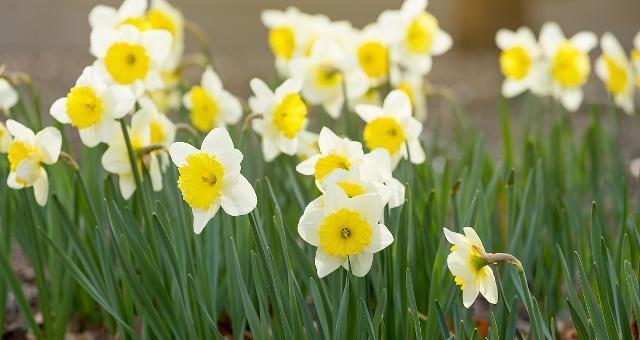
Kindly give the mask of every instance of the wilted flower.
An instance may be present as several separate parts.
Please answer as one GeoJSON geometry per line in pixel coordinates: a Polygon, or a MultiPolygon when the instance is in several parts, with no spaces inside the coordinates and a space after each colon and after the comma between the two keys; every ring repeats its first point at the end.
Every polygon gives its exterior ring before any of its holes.
{"type": "Polygon", "coordinates": [[[299,94],[303,82],[299,79],[288,79],[273,92],[261,79],[253,78],[250,84],[254,94],[249,101],[249,105],[253,113],[262,115],[261,119],[252,120],[253,129],[262,137],[262,150],[265,161],[269,162],[273,160],[281,153],[289,155],[295,155],[298,149],[299,139],[300,134],[304,129],[307,123],[307,106],[299,94]]]}
{"type": "Polygon", "coordinates": [[[307,210],[300,219],[298,226],[298,232],[305,241],[318,248],[316,254],[315,263],[319,277],[324,277],[341,266],[352,271],[354,275],[361,277],[368,273],[372,265],[374,254],[385,248],[393,242],[393,237],[385,225],[379,223],[384,204],[377,194],[366,194],[350,197],[336,185],[328,188],[324,196],[324,204],[321,209],[307,210]]]}
{"type": "Polygon", "coordinates": [[[183,103],[186,108],[190,110],[190,116],[192,125],[201,132],[209,132],[212,128],[235,124],[242,117],[242,107],[238,99],[224,89],[218,76],[215,72],[212,67],[208,66],[203,73],[201,81],[201,85],[192,87],[190,91],[183,96],[183,103]]]}
{"type": "Polygon", "coordinates": [[[413,117],[410,99],[402,90],[393,90],[385,99],[382,107],[371,105],[359,105],[355,108],[357,113],[366,123],[363,135],[365,143],[370,150],[378,148],[383,148],[387,150],[391,156],[392,162],[392,167],[395,168],[401,158],[408,158],[413,164],[419,164],[425,161],[425,154],[419,139],[420,134],[422,130],[422,124],[413,117]]]}
{"type": "Polygon", "coordinates": [[[16,105],[19,99],[19,96],[17,92],[6,79],[0,77],[0,110],[7,112],[14,106],[16,105]]]}
{"type": "Polygon", "coordinates": [[[579,107],[583,99],[583,95],[582,86],[587,82],[591,69],[590,60],[588,54],[590,50],[594,48],[597,43],[597,37],[591,32],[583,31],[576,34],[570,39],[565,38],[558,24],[551,22],[543,25],[540,35],[540,42],[544,53],[549,60],[549,66],[551,82],[551,94],[569,111],[576,111],[579,107]]]}
{"type": "Polygon", "coordinates": [[[621,108],[628,114],[632,114],[634,109],[634,79],[633,68],[628,58],[626,53],[618,41],[612,33],[606,31],[603,35],[600,41],[601,50],[603,54],[597,59],[595,66],[595,71],[598,76],[605,84],[607,90],[613,97],[615,104],[621,108]]]}
{"type": "Polygon", "coordinates": [[[214,217],[220,207],[229,215],[236,216],[248,214],[256,207],[257,201],[256,193],[245,177],[240,173],[243,156],[239,150],[235,148],[226,128],[215,128],[205,137],[200,150],[189,144],[178,142],[171,145],[170,150],[171,157],[179,172],[178,184],[184,199],[192,209],[194,218],[194,233],[200,234],[210,219],[214,217]]]}
{"type": "Polygon", "coordinates": [[[74,86],[65,97],[56,100],[51,107],[50,113],[59,123],[70,124],[78,129],[81,140],[87,147],[93,147],[102,142],[109,142],[120,125],[115,120],[123,117],[133,109],[135,102],[135,98],[133,94],[127,87],[119,85],[108,85],[103,77],[92,67],[86,67],[74,86]]]}
{"type": "Polygon", "coordinates": [[[499,61],[501,70],[505,78],[502,84],[502,95],[509,98],[516,96],[528,90],[537,95],[541,96],[546,95],[548,91],[544,77],[546,76],[543,62],[541,59],[542,53],[533,33],[528,27],[521,27],[515,32],[505,29],[500,29],[496,35],[496,44],[501,50],[499,61]]]}
{"type": "Polygon", "coordinates": [[[61,148],[62,140],[60,132],[55,127],[47,127],[35,134],[28,128],[16,121],[12,120],[7,120],[6,126],[13,139],[8,150],[8,158],[10,166],[10,171],[7,181],[7,185],[13,189],[21,189],[27,187],[33,187],[35,198],[37,203],[42,206],[46,204],[48,197],[48,178],[47,173],[42,165],[45,164],[53,164],[57,162],[61,148]]]}

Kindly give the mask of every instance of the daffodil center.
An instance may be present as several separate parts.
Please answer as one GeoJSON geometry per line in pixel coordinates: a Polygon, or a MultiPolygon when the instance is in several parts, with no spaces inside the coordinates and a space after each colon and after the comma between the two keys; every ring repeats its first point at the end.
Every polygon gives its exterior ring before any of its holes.
{"type": "Polygon", "coordinates": [[[224,174],[224,169],[221,163],[215,157],[203,152],[199,152],[194,154],[187,156],[185,164],[179,167],[179,171],[178,186],[182,193],[184,200],[193,208],[205,210],[209,208],[220,196],[224,174]]]}
{"type": "Polygon", "coordinates": [[[315,178],[320,181],[327,175],[336,169],[340,169],[349,170],[351,166],[350,162],[345,156],[338,154],[330,154],[321,158],[316,162],[314,174],[315,178]]]}
{"type": "Polygon", "coordinates": [[[361,45],[357,50],[358,62],[363,71],[371,78],[375,78],[385,76],[388,70],[388,52],[386,46],[377,41],[370,41],[361,45]]]}
{"type": "Polygon", "coordinates": [[[276,27],[270,30],[269,35],[269,43],[272,51],[276,56],[286,60],[290,60],[293,55],[295,48],[295,40],[294,31],[291,27],[287,26],[279,26],[281,27],[276,27]]]}
{"type": "Polygon", "coordinates": [[[71,89],[67,96],[66,109],[72,125],[79,129],[90,127],[100,121],[102,114],[104,110],[102,101],[91,87],[85,86],[76,86],[71,89]]]}
{"type": "Polygon", "coordinates": [[[528,75],[532,62],[530,55],[522,46],[515,46],[501,52],[499,60],[502,73],[508,78],[519,80],[523,79],[528,75]]]}
{"type": "Polygon", "coordinates": [[[199,86],[194,86],[190,93],[191,103],[192,101],[191,118],[192,124],[199,130],[203,132],[209,132],[214,126],[214,124],[219,113],[218,105],[215,99],[207,93],[203,87],[199,86]]]}
{"type": "Polygon", "coordinates": [[[104,62],[107,70],[111,76],[117,83],[124,84],[130,84],[137,80],[145,78],[150,68],[150,59],[144,47],[137,44],[131,44],[123,42],[118,42],[111,45],[108,50],[104,62]]]}
{"type": "Polygon", "coordinates": [[[164,141],[166,136],[164,129],[161,123],[156,120],[152,120],[150,123],[150,140],[151,144],[163,144],[164,141]]]}
{"type": "Polygon", "coordinates": [[[344,257],[354,255],[361,253],[364,248],[370,244],[373,231],[371,226],[362,216],[359,212],[351,210],[345,208],[341,208],[325,217],[319,228],[318,233],[321,248],[327,255],[344,257]]]}
{"type": "Polygon", "coordinates": [[[32,158],[37,156],[37,150],[32,146],[22,141],[13,141],[10,146],[8,153],[8,158],[10,165],[10,171],[15,172],[18,166],[23,160],[32,158]]]}
{"type": "Polygon", "coordinates": [[[274,110],[272,118],[273,123],[280,132],[287,138],[294,138],[302,129],[306,120],[307,112],[307,107],[299,94],[295,93],[291,93],[286,96],[274,110]]]}
{"type": "Polygon", "coordinates": [[[316,67],[315,72],[315,85],[320,88],[334,88],[341,85],[343,78],[342,73],[336,68],[331,65],[327,64],[323,64],[316,67]]]}
{"type": "Polygon", "coordinates": [[[356,182],[350,181],[342,181],[337,183],[337,186],[341,188],[346,195],[350,198],[365,194],[365,188],[360,184],[356,182]]]}
{"type": "Polygon", "coordinates": [[[551,72],[554,79],[564,87],[569,88],[580,86],[586,82],[590,72],[590,63],[588,55],[576,48],[573,43],[567,40],[560,45],[552,61],[552,68],[551,72]]]}
{"type": "Polygon", "coordinates": [[[405,43],[409,52],[423,54],[428,53],[431,51],[434,38],[439,28],[438,20],[431,14],[427,12],[422,12],[413,19],[407,28],[405,36],[405,43]]]}
{"type": "Polygon", "coordinates": [[[369,149],[372,150],[378,148],[384,148],[392,155],[398,152],[405,140],[405,136],[403,128],[395,118],[389,117],[379,117],[366,124],[364,131],[364,139],[369,149]]]}
{"type": "Polygon", "coordinates": [[[626,89],[629,77],[626,69],[614,61],[610,56],[604,55],[603,58],[607,68],[608,72],[608,78],[606,84],[608,91],[615,95],[618,95],[626,89]]]}

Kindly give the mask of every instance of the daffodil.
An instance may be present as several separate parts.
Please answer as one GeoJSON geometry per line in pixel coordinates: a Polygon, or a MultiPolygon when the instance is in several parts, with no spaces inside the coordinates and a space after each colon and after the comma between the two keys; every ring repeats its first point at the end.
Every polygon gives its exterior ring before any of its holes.
{"type": "Polygon", "coordinates": [[[168,54],[161,64],[161,68],[166,72],[173,72],[178,67],[184,52],[184,31],[185,21],[182,13],[178,10],[166,0],[151,0],[149,8],[146,14],[146,19],[149,24],[150,29],[155,29],[168,31],[172,37],[172,45],[168,54]]]}
{"type": "Polygon", "coordinates": [[[395,41],[393,45],[392,56],[401,65],[413,72],[423,75],[430,71],[432,64],[432,56],[442,55],[452,47],[452,39],[449,34],[442,30],[437,19],[430,13],[426,11],[427,0],[406,0],[400,10],[389,10],[382,13],[378,19],[379,23],[384,31],[395,41]]]}
{"type": "Polygon", "coordinates": [[[369,79],[362,69],[355,67],[348,62],[348,53],[333,39],[324,36],[314,43],[313,48],[309,56],[294,59],[289,63],[290,75],[303,80],[302,94],[305,100],[314,105],[322,105],[325,110],[331,117],[336,118],[340,115],[345,100],[356,98],[364,94],[369,87],[369,79]]]}
{"type": "Polygon", "coordinates": [[[342,138],[337,135],[327,127],[323,127],[319,135],[318,145],[320,153],[306,159],[297,165],[296,170],[301,174],[315,177],[317,185],[320,189],[322,180],[329,174],[336,169],[340,168],[346,170],[350,170],[352,166],[360,165],[364,160],[364,154],[361,143],[347,138],[342,138]]]}
{"type": "Polygon", "coordinates": [[[463,234],[453,232],[448,229],[443,228],[446,239],[452,244],[451,251],[447,259],[449,269],[455,278],[455,283],[460,286],[463,292],[463,304],[468,309],[475,301],[479,293],[482,294],[489,303],[496,304],[498,299],[498,294],[496,280],[489,262],[481,255],[486,252],[481,241],[474,229],[466,226],[463,234]]]}
{"type": "Polygon", "coordinates": [[[169,157],[166,151],[175,140],[176,130],[174,123],[163,113],[159,111],[153,101],[146,97],[144,97],[139,100],[139,104],[141,108],[141,112],[148,116],[149,132],[149,144],[163,148],[156,151],[151,152],[151,154],[159,156],[161,169],[164,172],[169,162],[169,157]]]}
{"type": "Polygon", "coordinates": [[[11,143],[13,139],[11,135],[2,122],[0,122],[0,153],[7,153],[10,147],[11,143]]]}
{"type": "Polygon", "coordinates": [[[422,128],[422,124],[412,116],[412,111],[411,102],[406,93],[400,90],[393,90],[385,99],[382,107],[371,105],[359,105],[355,108],[357,113],[366,123],[363,135],[364,141],[369,149],[383,148],[387,150],[391,156],[392,162],[392,167],[395,168],[401,158],[407,158],[414,164],[422,164],[425,160],[425,154],[419,139],[422,128]]]}
{"type": "Polygon", "coordinates": [[[543,52],[548,59],[551,82],[551,93],[567,110],[572,112],[577,110],[581,104],[583,97],[582,87],[588,80],[591,70],[591,66],[588,53],[597,43],[597,37],[591,32],[583,31],[576,34],[569,39],[566,38],[558,24],[551,22],[543,25],[540,35],[540,42],[543,52]]]}
{"type": "Polygon", "coordinates": [[[607,90],[613,97],[615,104],[621,108],[628,114],[632,114],[634,109],[634,77],[632,65],[628,58],[626,53],[614,35],[609,32],[605,32],[600,41],[601,50],[603,54],[598,58],[595,64],[595,71],[598,76],[605,84],[607,90]]]}
{"type": "Polygon", "coordinates": [[[249,82],[254,94],[249,101],[249,105],[253,113],[263,116],[252,121],[253,128],[262,138],[262,150],[265,161],[269,162],[273,160],[281,153],[289,155],[295,155],[298,149],[300,134],[304,129],[307,123],[307,106],[299,93],[302,87],[302,81],[298,79],[288,79],[273,92],[262,80],[255,78],[249,82]]]}
{"type": "Polygon", "coordinates": [[[6,79],[0,78],[0,111],[8,112],[12,107],[16,105],[19,99],[19,96],[17,92],[6,79]]]}
{"type": "Polygon", "coordinates": [[[13,189],[21,189],[27,187],[33,187],[36,202],[42,207],[46,204],[48,197],[48,175],[42,164],[53,164],[57,162],[60,153],[62,140],[60,132],[55,127],[47,127],[35,134],[32,130],[13,120],[6,121],[6,128],[13,138],[8,150],[8,158],[10,166],[10,171],[7,181],[7,185],[13,189]]]}
{"type": "Polygon", "coordinates": [[[367,76],[372,86],[378,86],[385,80],[390,73],[393,66],[392,64],[390,46],[390,40],[381,27],[376,23],[370,24],[365,27],[355,35],[353,45],[356,52],[351,54],[356,58],[356,62],[358,66],[367,76]]]}
{"type": "Polygon", "coordinates": [[[129,86],[138,98],[147,90],[154,90],[161,89],[164,85],[160,72],[160,66],[169,53],[172,42],[172,35],[165,30],[150,30],[140,31],[134,26],[127,23],[116,28],[96,28],[91,33],[91,43],[90,52],[98,59],[94,65],[107,76],[109,80],[117,84],[129,86]]]}
{"type": "Polygon", "coordinates": [[[502,84],[501,94],[508,98],[516,96],[528,90],[537,95],[542,96],[546,95],[548,91],[545,80],[544,64],[542,60],[542,52],[532,31],[527,27],[521,27],[516,32],[505,29],[500,29],[496,35],[496,44],[501,50],[499,61],[501,71],[505,78],[502,84]]]}
{"type": "Polygon", "coordinates": [[[409,97],[413,110],[413,114],[417,120],[424,122],[427,118],[427,106],[424,79],[424,77],[408,72],[393,72],[391,75],[391,83],[394,88],[402,91],[409,97]]]}
{"type": "Polygon", "coordinates": [[[356,276],[363,277],[369,272],[373,261],[373,255],[390,245],[393,241],[393,236],[384,224],[379,223],[384,204],[380,197],[376,194],[367,194],[350,197],[338,186],[329,187],[325,196],[323,209],[308,210],[301,217],[298,226],[298,234],[308,243],[317,247],[315,262],[318,277],[324,277],[342,266],[346,269],[351,268],[351,272],[356,276]]]}
{"type": "Polygon", "coordinates": [[[135,102],[135,98],[133,94],[127,87],[119,85],[109,85],[101,74],[90,66],[84,69],[82,74],[78,79],[75,86],[71,88],[66,97],[56,100],[51,107],[50,113],[59,123],[70,124],[78,129],[81,140],[87,147],[93,147],[102,142],[108,142],[119,128],[119,124],[115,120],[123,117],[133,109],[135,102]]]}
{"type": "Polygon", "coordinates": [[[128,24],[135,26],[140,30],[144,30],[148,28],[148,23],[144,17],[148,4],[147,0],[124,0],[118,9],[116,8],[101,4],[95,6],[89,13],[89,23],[92,29],[103,28],[116,28],[120,25],[128,24]]]}
{"type": "Polygon", "coordinates": [[[634,48],[631,54],[632,55],[631,59],[632,59],[633,66],[635,70],[636,80],[636,86],[640,88],[640,32],[638,32],[635,37],[634,40],[634,48]]]}
{"type": "Polygon", "coordinates": [[[178,142],[171,145],[170,150],[171,157],[179,172],[178,184],[184,199],[192,209],[194,222],[194,233],[200,234],[210,219],[214,217],[220,207],[229,215],[236,216],[248,214],[256,207],[257,201],[256,193],[245,177],[240,173],[243,156],[239,150],[235,148],[226,128],[215,128],[205,137],[200,150],[189,144],[178,142]]]}
{"type": "MultiPolygon", "coordinates": [[[[145,153],[144,148],[151,146],[151,115],[146,109],[142,108],[132,116],[131,123],[131,128],[127,127],[130,142],[132,150],[136,159],[137,172],[141,176],[140,180],[144,179],[143,172],[145,169],[148,171],[153,190],[159,192],[162,188],[162,174],[159,161],[155,153],[145,153]]],[[[136,181],[134,171],[132,167],[125,136],[120,128],[108,143],[108,147],[101,159],[102,165],[105,170],[111,173],[118,175],[120,192],[124,199],[129,199],[136,190],[136,181]]]]}
{"type": "Polygon", "coordinates": [[[242,115],[242,107],[238,99],[224,89],[218,76],[215,72],[212,67],[208,66],[204,72],[199,86],[193,86],[183,97],[183,103],[190,112],[191,124],[200,131],[207,132],[216,127],[236,124],[242,115]]]}
{"type": "Polygon", "coordinates": [[[319,134],[307,131],[303,131],[300,133],[299,140],[298,149],[296,154],[301,161],[305,160],[312,156],[316,155],[320,153],[319,144],[319,134]]]}

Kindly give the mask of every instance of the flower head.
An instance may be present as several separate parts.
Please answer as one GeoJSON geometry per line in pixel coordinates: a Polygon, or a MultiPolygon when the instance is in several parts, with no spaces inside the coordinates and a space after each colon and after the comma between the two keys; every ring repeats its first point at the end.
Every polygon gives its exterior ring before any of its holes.
{"type": "Polygon", "coordinates": [[[212,67],[208,66],[203,73],[200,85],[192,87],[183,97],[183,103],[186,108],[190,110],[190,117],[193,126],[200,131],[207,132],[216,127],[224,126],[234,124],[238,122],[242,115],[242,107],[238,99],[224,89],[218,76],[215,72],[212,67]]]}
{"type": "Polygon", "coordinates": [[[634,79],[633,68],[626,53],[614,35],[609,32],[605,32],[600,41],[601,49],[603,53],[597,60],[595,66],[595,71],[598,76],[605,84],[607,91],[613,96],[615,104],[621,108],[628,114],[632,114],[634,109],[634,79]]]}
{"type": "Polygon", "coordinates": [[[371,105],[359,105],[355,108],[357,113],[366,123],[363,134],[365,143],[370,150],[378,148],[383,148],[387,150],[391,156],[393,168],[395,168],[401,158],[408,158],[413,164],[419,164],[425,161],[425,154],[419,139],[420,134],[423,128],[421,123],[412,116],[411,102],[406,93],[400,90],[393,90],[385,99],[382,107],[371,105]]]}
{"type": "Polygon", "coordinates": [[[108,142],[119,127],[116,119],[121,118],[132,110],[136,99],[133,94],[127,87],[119,85],[109,85],[99,72],[93,67],[89,66],[84,69],[82,74],[78,79],[75,86],[71,88],[66,97],[56,100],[51,107],[50,113],[59,123],[70,124],[78,129],[82,143],[89,147],[93,147],[102,142],[108,142]]]}
{"type": "Polygon", "coordinates": [[[170,150],[171,157],[179,172],[178,184],[184,199],[192,209],[194,221],[194,233],[200,234],[210,219],[214,217],[220,207],[229,215],[236,216],[248,214],[256,207],[257,198],[254,190],[245,177],[240,173],[243,156],[239,150],[235,148],[226,128],[215,128],[205,137],[200,150],[189,144],[178,142],[171,145],[170,150]]]}
{"type": "Polygon", "coordinates": [[[464,227],[464,234],[455,233],[443,227],[446,239],[452,244],[451,251],[447,259],[447,263],[450,271],[455,277],[456,284],[460,286],[463,292],[463,303],[465,307],[469,308],[476,299],[479,293],[483,294],[487,301],[493,304],[497,304],[498,294],[497,287],[495,278],[489,262],[482,255],[485,251],[480,239],[474,229],[469,227],[464,227]]]}
{"type": "Polygon", "coordinates": [[[262,115],[261,119],[252,120],[253,129],[262,137],[262,150],[265,161],[269,162],[273,160],[281,153],[289,155],[295,155],[298,149],[300,135],[307,123],[307,106],[299,93],[302,87],[302,81],[298,79],[288,79],[273,92],[261,79],[253,78],[250,84],[254,94],[249,101],[249,105],[253,113],[262,115]]]}
{"type": "Polygon", "coordinates": [[[30,129],[16,121],[9,119],[6,123],[7,130],[13,136],[13,140],[10,145],[8,151],[8,158],[10,166],[10,171],[7,181],[7,185],[13,189],[21,189],[27,187],[33,187],[35,198],[37,203],[42,206],[46,204],[48,197],[48,176],[42,164],[53,164],[57,162],[60,153],[62,140],[60,132],[55,127],[48,127],[40,131],[36,134],[30,129]]]}
{"type": "Polygon", "coordinates": [[[336,185],[329,188],[324,196],[324,205],[321,209],[307,210],[300,219],[298,226],[298,232],[304,240],[317,248],[315,263],[319,277],[324,277],[341,266],[352,271],[354,275],[361,277],[367,274],[372,266],[373,254],[385,248],[393,242],[393,237],[385,225],[379,223],[381,214],[384,205],[378,194],[363,194],[351,198],[341,189],[336,185]]]}
{"type": "Polygon", "coordinates": [[[590,60],[588,54],[590,50],[594,48],[597,43],[597,37],[591,32],[584,31],[576,34],[570,38],[566,38],[558,24],[551,22],[543,25],[540,35],[540,42],[544,53],[549,62],[548,69],[549,67],[551,86],[551,94],[569,111],[576,111],[579,107],[583,99],[582,86],[587,82],[591,69],[590,60]]]}
{"type": "Polygon", "coordinates": [[[16,105],[19,99],[18,93],[5,78],[0,78],[0,110],[7,112],[14,106],[16,105]]]}
{"type": "Polygon", "coordinates": [[[505,78],[502,84],[502,95],[506,97],[514,97],[528,90],[540,96],[546,95],[548,91],[545,80],[544,63],[542,60],[542,53],[533,33],[528,27],[521,27],[516,32],[504,29],[499,30],[496,35],[496,43],[501,51],[499,60],[501,71],[505,78]]]}

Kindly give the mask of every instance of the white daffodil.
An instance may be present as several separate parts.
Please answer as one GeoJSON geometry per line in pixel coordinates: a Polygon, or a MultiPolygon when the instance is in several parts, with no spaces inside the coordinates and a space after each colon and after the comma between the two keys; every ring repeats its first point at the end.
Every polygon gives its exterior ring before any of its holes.
{"type": "Polygon", "coordinates": [[[634,76],[633,67],[628,58],[626,53],[614,35],[610,32],[606,32],[601,36],[600,45],[603,54],[596,60],[595,67],[595,71],[598,76],[605,84],[607,90],[613,97],[615,105],[621,108],[628,114],[632,114],[634,110],[634,76]]]}
{"type": "Polygon", "coordinates": [[[528,90],[537,95],[542,96],[546,95],[548,91],[545,80],[544,64],[541,59],[542,53],[535,36],[531,30],[527,27],[521,27],[516,32],[505,29],[500,29],[496,35],[496,43],[501,51],[499,59],[501,71],[505,78],[501,89],[502,95],[508,98],[514,97],[528,90]]]}
{"type": "Polygon", "coordinates": [[[353,45],[355,49],[355,53],[350,54],[357,59],[355,63],[366,74],[369,79],[371,86],[378,86],[386,80],[391,68],[390,47],[390,40],[379,25],[374,23],[366,26],[355,34],[353,45]]]}
{"type": "Polygon", "coordinates": [[[391,156],[393,170],[396,166],[401,158],[407,158],[414,164],[420,164],[424,162],[426,157],[419,138],[423,127],[421,123],[412,116],[412,111],[411,102],[408,96],[401,90],[393,90],[385,99],[382,107],[371,105],[359,105],[355,108],[357,113],[366,123],[363,135],[364,141],[369,149],[383,148],[387,150],[391,156]]]}
{"type": "Polygon", "coordinates": [[[450,49],[452,45],[452,39],[449,34],[441,29],[437,19],[430,13],[425,10],[427,6],[427,0],[406,0],[399,11],[391,10],[383,12],[377,20],[382,29],[395,41],[392,51],[392,58],[398,61],[398,63],[413,72],[423,75],[428,73],[431,69],[433,56],[441,55],[450,49]]]}
{"type": "Polygon", "coordinates": [[[496,280],[489,263],[482,255],[485,251],[482,242],[473,228],[464,227],[464,235],[450,231],[449,229],[443,228],[447,240],[452,244],[451,251],[447,259],[447,263],[450,271],[455,277],[455,283],[461,286],[463,293],[463,304],[468,309],[475,301],[479,293],[482,294],[489,303],[496,304],[498,299],[498,294],[496,280]]]}
{"type": "Polygon", "coordinates": [[[298,233],[308,243],[317,247],[315,262],[318,276],[322,278],[342,266],[346,269],[350,267],[353,274],[359,277],[365,276],[371,268],[374,254],[385,248],[393,242],[393,236],[384,224],[379,223],[384,204],[377,194],[370,194],[360,195],[350,198],[340,187],[335,186],[328,188],[325,196],[323,209],[307,210],[300,219],[298,226],[298,233]]]}
{"type": "Polygon", "coordinates": [[[194,221],[194,233],[200,234],[210,219],[214,217],[220,207],[228,214],[232,216],[246,215],[257,206],[257,199],[255,191],[245,177],[240,173],[243,156],[239,150],[235,148],[226,128],[215,128],[205,137],[200,150],[188,144],[180,142],[174,143],[170,148],[170,155],[179,172],[178,184],[184,199],[192,209],[194,221]]]}
{"type": "Polygon", "coordinates": [[[91,33],[91,53],[98,59],[95,64],[106,76],[116,84],[130,86],[136,97],[140,97],[146,90],[160,90],[164,85],[160,72],[160,66],[169,53],[172,42],[171,34],[165,30],[151,30],[141,31],[132,25],[126,24],[120,26],[116,29],[112,28],[96,28],[91,33]]]}
{"type": "Polygon", "coordinates": [[[391,75],[391,83],[394,88],[403,91],[409,98],[413,109],[413,113],[417,120],[424,122],[427,118],[427,108],[426,95],[424,85],[424,77],[422,76],[407,72],[393,72],[391,75]]]}
{"type": "Polygon", "coordinates": [[[151,0],[150,6],[146,14],[146,19],[149,24],[150,29],[166,30],[172,35],[172,45],[168,54],[161,64],[162,70],[166,72],[173,72],[178,67],[184,52],[184,31],[185,21],[182,13],[178,10],[166,0],[151,0]]]}
{"type": "Polygon", "coordinates": [[[296,7],[289,7],[285,11],[271,10],[266,10],[262,12],[261,17],[262,22],[269,30],[269,44],[272,52],[276,59],[276,67],[279,73],[283,76],[288,76],[288,62],[294,58],[302,56],[311,49],[311,47],[319,32],[328,27],[330,22],[325,16],[317,15],[312,16],[301,12],[296,7]]]}
{"type": "Polygon", "coordinates": [[[289,155],[295,155],[298,149],[300,134],[304,129],[307,123],[307,106],[299,94],[303,82],[299,79],[288,79],[273,92],[262,80],[255,78],[249,82],[254,94],[249,100],[249,105],[253,113],[262,115],[261,119],[253,119],[252,124],[253,129],[262,137],[262,150],[265,161],[271,162],[281,153],[289,155]]]}
{"type": "MultiPolygon", "coordinates": [[[[155,153],[145,153],[143,148],[151,146],[151,117],[149,112],[144,108],[133,114],[131,122],[131,128],[127,128],[132,150],[136,158],[137,171],[143,181],[144,178],[143,173],[144,168],[148,171],[153,190],[159,192],[162,188],[162,174],[159,162],[155,153]]],[[[109,172],[118,175],[119,183],[119,187],[123,198],[129,199],[136,190],[136,182],[133,171],[124,134],[120,130],[112,138],[101,160],[103,168],[109,172]]]]}
{"type": "Polygon", "coordinates": [[[8,158],[10,165],[10,171],[7,181],[7,185],[13,189],[21,189],[27,187],[33,187],[36,202],[41,206],[45,205],[48,199],[48,178],[47,173],[42,165],[45,164],[53,164],[57,162],[61,148],[62,140],[60,132],[55,127],[47,127],[35,134],[32,130],[13,120],[6,121],[6,128],[13,138],[8,150],[8,158]]]}
{"type": "Polygon", "coordinates": [[[631,54],[631,57],[633,65],[635,71],[636,81],[635,79],[636,85],[639,89],[640,87],[640,32],[638,32],[635,37],[634,40],[634,48],[631,54]]]}
{"type": "Polygon", "coordinates": [[[10,147],[11,143],[13,139],[11,135],[2,122],[0,122],[0,153],[7,153],[10,147]]]}
{"type": "Polygon", "coordinates": [[[309,104],[316,105],[322,105],[326,112],[333,118],[339,117],[346,98],[345,93],[348,98],[353,99],[363,95],[369,87],[369,81],[367,76],[361,69],[350,64],[345,50],[335,40],[328,37],[323,37],[313,44],[312,50],[309,56],[294,59],[290,61],[289,68],[291,76],[303,80],[302,95],[309,104]]]}
{"type": "Polygon", "coordinates": [[[119,128],[119,124],[115,120],[123,117],[133,109],[135,102],[135,98],[133,94],[127,87],[119,85],[109,85],[101,74],[90,66],[84,69],[75,86],[71,88],[66,97],[56,100],[50,108],[50,113],[59,123],[70,124],[78,129],[81,140],[87,147],[93,147],[102,142],[108,142],[119,128]]]}
{"type": "Polygon", "coordinates": [[[312,156],[316,155],[320,153],[319,144],[319,136],[318,134],[306,131],[302,131],[299,136],[299,140],[298,149],[296,153],[299,159],[303,161],[307,159],[312,156]]]}
{"type": "Polygon", "coordinates": [[[540,41],[543,51],[549,62],[549,69],[551,81],[551,93],[567,110],[572,112],[578,109],[583,99],[583,94],[582,87],[587,81],[589,77],[591,69],[590,61],[588,53],[597,43],[597,37],[591,32],[583,31],[576,34],[568,40],[564,35],[558,24],[550,22],[544,24],[541,30],[540,37],[540,41]]]}
{"type": "Polygon", "coordinates": [[[6,79],[0,77],[0,110],[7,112],[14,106],[16,105],[19,99],[18,93],[6,79]]]}
{"type": "Polygon", "coordinates": [[[223,88],[222,83],[212,67],[208,66],[203,73],[201,81],[201,85],[192,87],[190,91],[183,96],[183,103],[186,108],[190,110],[190,116],[192,125],[201,132],[207,132],[216,127],[236,124],[242,115],[242,107],[239,100],[223,88]]]}
{"type": "Polygon", "coordinates": [[[364,160],[364,154],[361,143],[347,138],[342,138],[333,133],[328,127],[323,127],[319,135],[318,145],[320,153],[306,159],[296,166],[296,170],[303,175],[311,175],[315,177],[318,188],[322,188],[321,183],[324,177],[336,169],[341,168],[341,169],[350,170],[352,166],[360,165],[364,160]]]}

